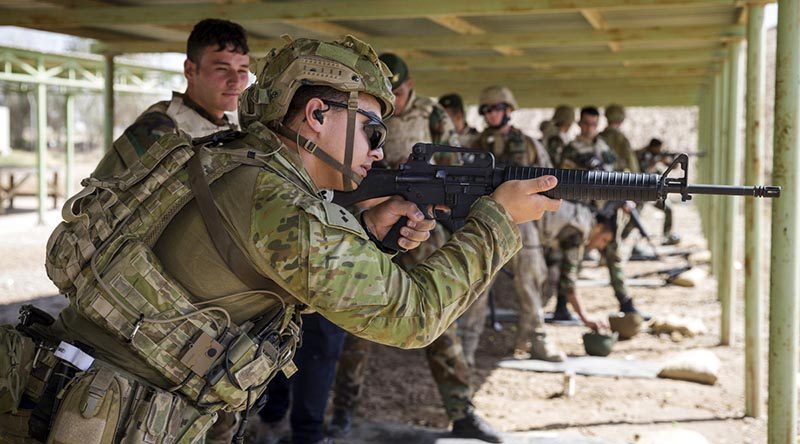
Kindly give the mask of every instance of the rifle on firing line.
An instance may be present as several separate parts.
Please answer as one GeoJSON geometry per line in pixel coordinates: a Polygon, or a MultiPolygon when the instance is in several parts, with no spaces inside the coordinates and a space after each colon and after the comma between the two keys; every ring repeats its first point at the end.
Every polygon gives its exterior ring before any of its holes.
{"type": "MultiPolygon", "coordinates": [[[[425,215],[429,206],[444,205],[450,208],[449,212],[435,212],[434,217],[449,228],[456,229],[462,226],[473,203],[482,196],[490,194],[505,181],[529,179],[551,174],[558,179],[558,186],[541,194],[554,199],[624,201],[660,201],[672,193],[679,193],[683,201],[691,200],[693,194],[733,195],[778,198],[782,189],[778,186],[688,185],[688,155],[679,154],[663,174],[637,173],[508,166],[497,165],[491,153],[440,145],[417,143],[413,148],[408,161],[397,169],[373,168],[355,191],[334,192],[333,202],[343,206],[350,206],[369,199],[398,195],[416,204],[425,215]],[[469,165],[444,166],[431,164],[435,153],[469,153],[476,157],[469,165]],[[667,176],[679,166],[683,173],[682,177],[672,178],[667,176]]],[[[400,228],[406,225],[407,218],[403,217],[392,228],[382,242],[385,247],[399,251],[400,228]]]]}

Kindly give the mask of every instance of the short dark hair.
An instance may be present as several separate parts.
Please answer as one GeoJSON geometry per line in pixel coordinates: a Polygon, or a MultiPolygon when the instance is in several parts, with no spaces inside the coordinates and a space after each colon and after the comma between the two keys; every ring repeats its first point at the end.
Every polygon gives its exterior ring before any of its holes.
{"type": "Polygon", "coordinates": [[[328,86],[314,85],[305,85],[299,87],[295,93],[291,101],[283,118],[282,123],[288,126],[296,118],[302,114],[306,105],[311,99],[315,98],[346,103],[349,97],[348,93],[340,91],[328,86]]]}
{"type": "Polygon", "coordinates": [[[597,107],[591,106],[587,106],[582,108],[580,112],[580,116],[582,117],[586,115],[597,117],[599,118],[600,114],[600,113],[597,107]]]}
{"type": "Polygon", "coordinates": [[[218,51],[229,49],[234,52],[240,53],[245,55],[249,53],[246,32],[242,26],[238,24],[227,20],[215,19],[204,19],[195,25],[187,41],[187,45],[186,54],[188,59],[195,63],[199,63],[199,59],[204,48],[212,46],[216,46],[218,51]]]}
{"type": "Polygon", "coordinates": [[[456,93],[452,93],[442,96],[439,100],[439,104],[446,109],[449,109],[461,114],[465,114],[464,106],[463,101],[460,95],[456,93]]]}
{"type": "Polygon", "coordinates": [[[649,143],[648,146],[649,147],[653,147],[653,148],[657,147],[661,147],[663,144],[663,143],[660,139],[656,138],[652,138],[649,143]]]}

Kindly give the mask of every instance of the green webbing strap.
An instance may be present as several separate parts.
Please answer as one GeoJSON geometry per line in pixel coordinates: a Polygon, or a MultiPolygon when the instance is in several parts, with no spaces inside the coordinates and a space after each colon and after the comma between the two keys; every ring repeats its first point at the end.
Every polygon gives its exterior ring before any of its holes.
{"type": "Polygon", "coordinates": [[[201,163],[199,153],[203,146],[194,146],[195,153],[188,162],[188,170],[190,186],[201,213],[203,220],[216,249],[230,269],[237,277],[251,289],[271,289],[273,283],[256,271],[250,261],[233,240],[224,226],[222,218],[215,203],[201,163]]]}
{"type": "Polygon", "coordinates": [[[351,168],[345,166],[340,162],[331,156],[324,150],[314,143],[293,130],[280,123],[272,125],[272,129],[277,133],[296,143],[298,147],[303,149],[315,156],[352,181],[358,184],[361,183],[362,178],[353,172],[351,168]]]}
{"type": "MultiPolygon", "coordinates": [[[[356,114],[358,107],[358,91],[351,91],[348,100],[348,114],[346,138],[345,151],[343,166],[348,171],[352,170],[351,166],[353,157],[356,114]]],[[[344,191],[353,191],[352,183],[348,176],[343,174],[343,187],[344,191]]]]}

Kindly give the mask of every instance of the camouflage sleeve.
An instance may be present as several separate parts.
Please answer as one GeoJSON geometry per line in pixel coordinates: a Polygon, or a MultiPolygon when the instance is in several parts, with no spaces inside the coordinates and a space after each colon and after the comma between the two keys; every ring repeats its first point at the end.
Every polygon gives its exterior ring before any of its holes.
{"type": "Polygon", "coordinates": [[[274,181],[259,179],[251,222],[252,256],[257,266],[291,294],[328,319],[353,334],[375,342],[406,348],[424,347],[445,331],[458,316],[466,310],[488,285],[493,277],[521,246],[519,232],[504,209],[488,197],[482,198],[474,205],[464,228],[456,233],[444,246],[410,271],[405,271],[371,242],[358,224],[349,227],[331,222],[329,210],[332,206],[349,216],[344,209],[328,203],[328,210],[320,210],[325,204],[316,199],[312,205],[286,206],[292,192],[288,185],[276,186],[274,181]]]}
{"type": "Polygon", "coordinates": [[[111,177],[127,169],[156,141],[163,135],[177,130],[175,124],[171,118],[162,112],[151,112],[141,116],[131,125],[127,128],[119,138],[114,141],[112,148],[106,152],[93,173],[94,177],[111,177]]]}

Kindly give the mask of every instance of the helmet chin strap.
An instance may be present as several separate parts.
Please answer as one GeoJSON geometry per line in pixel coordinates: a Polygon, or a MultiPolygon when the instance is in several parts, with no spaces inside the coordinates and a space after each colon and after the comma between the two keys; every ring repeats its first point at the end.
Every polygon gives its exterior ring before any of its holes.
{"type": "Polygon", "coordinates": [[[504,114],[503,118],[499,124],[497,125],[487,125],[492,129],[498,129],[502,128],[508,124],[510,120],[510,116],[508,114],[504,114]]]}
{"type": "Polygon", "coordinates": [[[279,122],[271,124],[270,127],[277,133],[296,143],[298,147],[303,149],[321,160],[342,175],[343,191],[352,191],[354,188],[351,183],[360,184],[362,180],[360,176],[353,172],[351,167],[353,155],[353,146],[355,126],[355,117],[357,106],[357,100],[355,108],[350,116],[350,102],[348,102],[348,131],[346,139],[345,156],[344,163],[340,162],[315,143],[279,122]]]}

